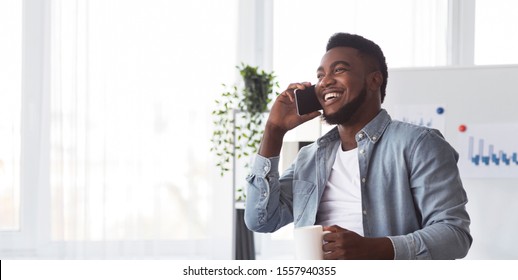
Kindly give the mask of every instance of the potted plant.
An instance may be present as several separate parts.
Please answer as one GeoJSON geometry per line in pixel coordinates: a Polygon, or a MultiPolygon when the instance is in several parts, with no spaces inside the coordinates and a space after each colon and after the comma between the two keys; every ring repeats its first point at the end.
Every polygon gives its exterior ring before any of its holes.
{"type": "MultiPolygon", "coordinates": [[[[239,85],[228,86],[223,83],[224,90],[221,94],[220,98],[215,100],[216,107],[212,112],[214,119],[214,130],[212,136],[212,146],[210,150],[216,154],[217,158],[216,165],[219,169],[221,176],[231,170],[231,166],[237,162],[240,158],[246,158],[257,153],[262,135],[264,131],[263,119],[265,114],[268,110],[268,106],[271,101],[277,94],[275,90],[278,86],[275,75],[271,72],[266,72],[250,65],[242,64],[236,67],[239,71],[242,81],[239,85]]],[[[236,201],[244,200],[245,196],[242,186],[237,187],[236,201]]],[[[244,167],[248,169],[248,162],[246,162],[244,167]]]]}

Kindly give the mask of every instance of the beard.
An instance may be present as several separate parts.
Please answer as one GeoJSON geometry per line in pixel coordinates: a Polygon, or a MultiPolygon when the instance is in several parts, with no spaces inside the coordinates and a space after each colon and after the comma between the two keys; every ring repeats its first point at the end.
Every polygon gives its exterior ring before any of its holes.
{"type": "Polygon", "coordinates": [[[353,116],[358,110],[365,101],[367,94],[367,88],[365,83],[363,88],[360,92],[358,96],[357,96],[351,101],[343,106],[336,112],[332,114],[326,114],[324,109],[323,118],[328,124],[333,125],[343,124],[349,122],[353,116]]]}

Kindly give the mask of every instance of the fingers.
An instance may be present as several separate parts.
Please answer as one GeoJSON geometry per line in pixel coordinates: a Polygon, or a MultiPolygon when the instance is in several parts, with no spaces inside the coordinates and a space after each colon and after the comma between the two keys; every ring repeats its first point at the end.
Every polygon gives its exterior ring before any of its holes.
{"type": "Polygon", "coordinates": [[[327,242],[322,245],[322,248],[324,252],[328,252],[335,251],[333,250],[337,247],[337,243],[335,242],[327,242]]]}
{"type": "Polygon", "coordinates": [[[304,122],[308,121],[317,117],[321,115],[321,112],[317,111],[313,112],[312,112],[301,116],[301,117],[303,121],[304,122]]]}
{"type": "Polygon", "coordinates": [[[286,131],[291,130],[303,123],[315,118],[321,114],[319,111],[310,113],[300,117],[297,113],[297,109],[295,105],[295,93],[294,93],[296,89],[303,89],[306,87],[305,83],[293,83],[288,86],[286,90],[279,95],[272,106],[268,119],[269,123],[282,128],[286,131]]]}
{"type": "Polygon", "coordinates": [[[344,256],[343,252],[339,251],[336,251],[332,252],[324,253],[324,259],[327,260],[342,260],[347,259],[344,256]]]}
{"type": "Polygon", "coordinates": [[[294,94],[292,90],[290,93],[290,90],[286,90],[280,94],[278,98],[279,98],[285,102],[286,103],[285,99],[288,98],[289,102],[290,103],[291,103],[295,102],[294,98],[294,94]]]}
{"type": "MultiPolygon", "coordinates": [[[[294,92],[296,89],[304,89],[307,87],[311,86],[311,83],[309,82],[305,82],[301,83],[291,83],[285,91],[280,94],[289,98],[291,102],[293,102],[295,101],[294,92]]],[[[316,117],[315,115],[313,118],[316,117]]]]}
{"type": "Polygon", "coordinates": [[[344,231],[347,229],[344,229],[336,225],[331,225],[333,226],[324,226],[323,229],[324,231],[337,232],[344,231]]]}
{"type": "Polygon", "coordinates": [[[311,82],[302,82],[302,84],[306,87],[310,87],[312,85],[311,82]]]}
{"type": "Polygon", "coordinates": [[[311,86],[311,83],[309,82],[304,82],[300,83],[292,83],[288,86],[287,90],[292,90],[294,91],[296,89],[305,89],[306,87],[311,86]]]}
{"type": "Polygon", "coordinates": [[[322,249],[324,252],[324,259],[332,260],[343,259],[345,258],[345,252],[343,248],[341,247],[343,244],[340,240],[336,240],[334,241],[326,242],[322,245],[322,249]]]}
{"type": "Polygon", "coordinates": [[[326,242],[336,242],[341,240],[345,238],[349,238],[352,235],[356,235],[356,233],[340,227],[336,225],[332,225],[334,226],[324,226],[323,229],[324,231],[328,231],[331,233],[324,234],[323,239],[326,242]]]}
{"type": "Polygon", "coordinates": [[[331,226],[324,226],[322,230],[331,232],[326,234],[323,236],[324,244],[321,246],[324,252],[324,259],[330,260],[345,259],[345,252],[343,247],[347,238],[347,233],[351,232],[336,225],[331,226]]]}

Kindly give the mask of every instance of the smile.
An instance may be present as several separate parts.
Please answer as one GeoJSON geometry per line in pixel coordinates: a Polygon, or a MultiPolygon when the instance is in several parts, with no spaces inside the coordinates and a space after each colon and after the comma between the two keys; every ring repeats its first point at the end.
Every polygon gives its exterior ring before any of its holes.
{"type": "Polygon", "coordinates": [[[342,94],[340,93],[333,92],[329,93],[326,93],[324,96],[324,101],[326,101],[326,102],[333,99],[340,97],[342,94]]]}

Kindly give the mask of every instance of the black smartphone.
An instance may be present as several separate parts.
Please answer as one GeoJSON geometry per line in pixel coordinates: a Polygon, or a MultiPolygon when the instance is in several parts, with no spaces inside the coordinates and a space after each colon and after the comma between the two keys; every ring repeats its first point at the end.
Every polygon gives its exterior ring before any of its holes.
{"type": "Polygon", "coordinates": [[[303,115],[316,111],[323,109],[316,95],[315,88],[316,87],[313,85],[303,90],[297,89],[294,91],[297,110],[298,115],[303,115]]]}

